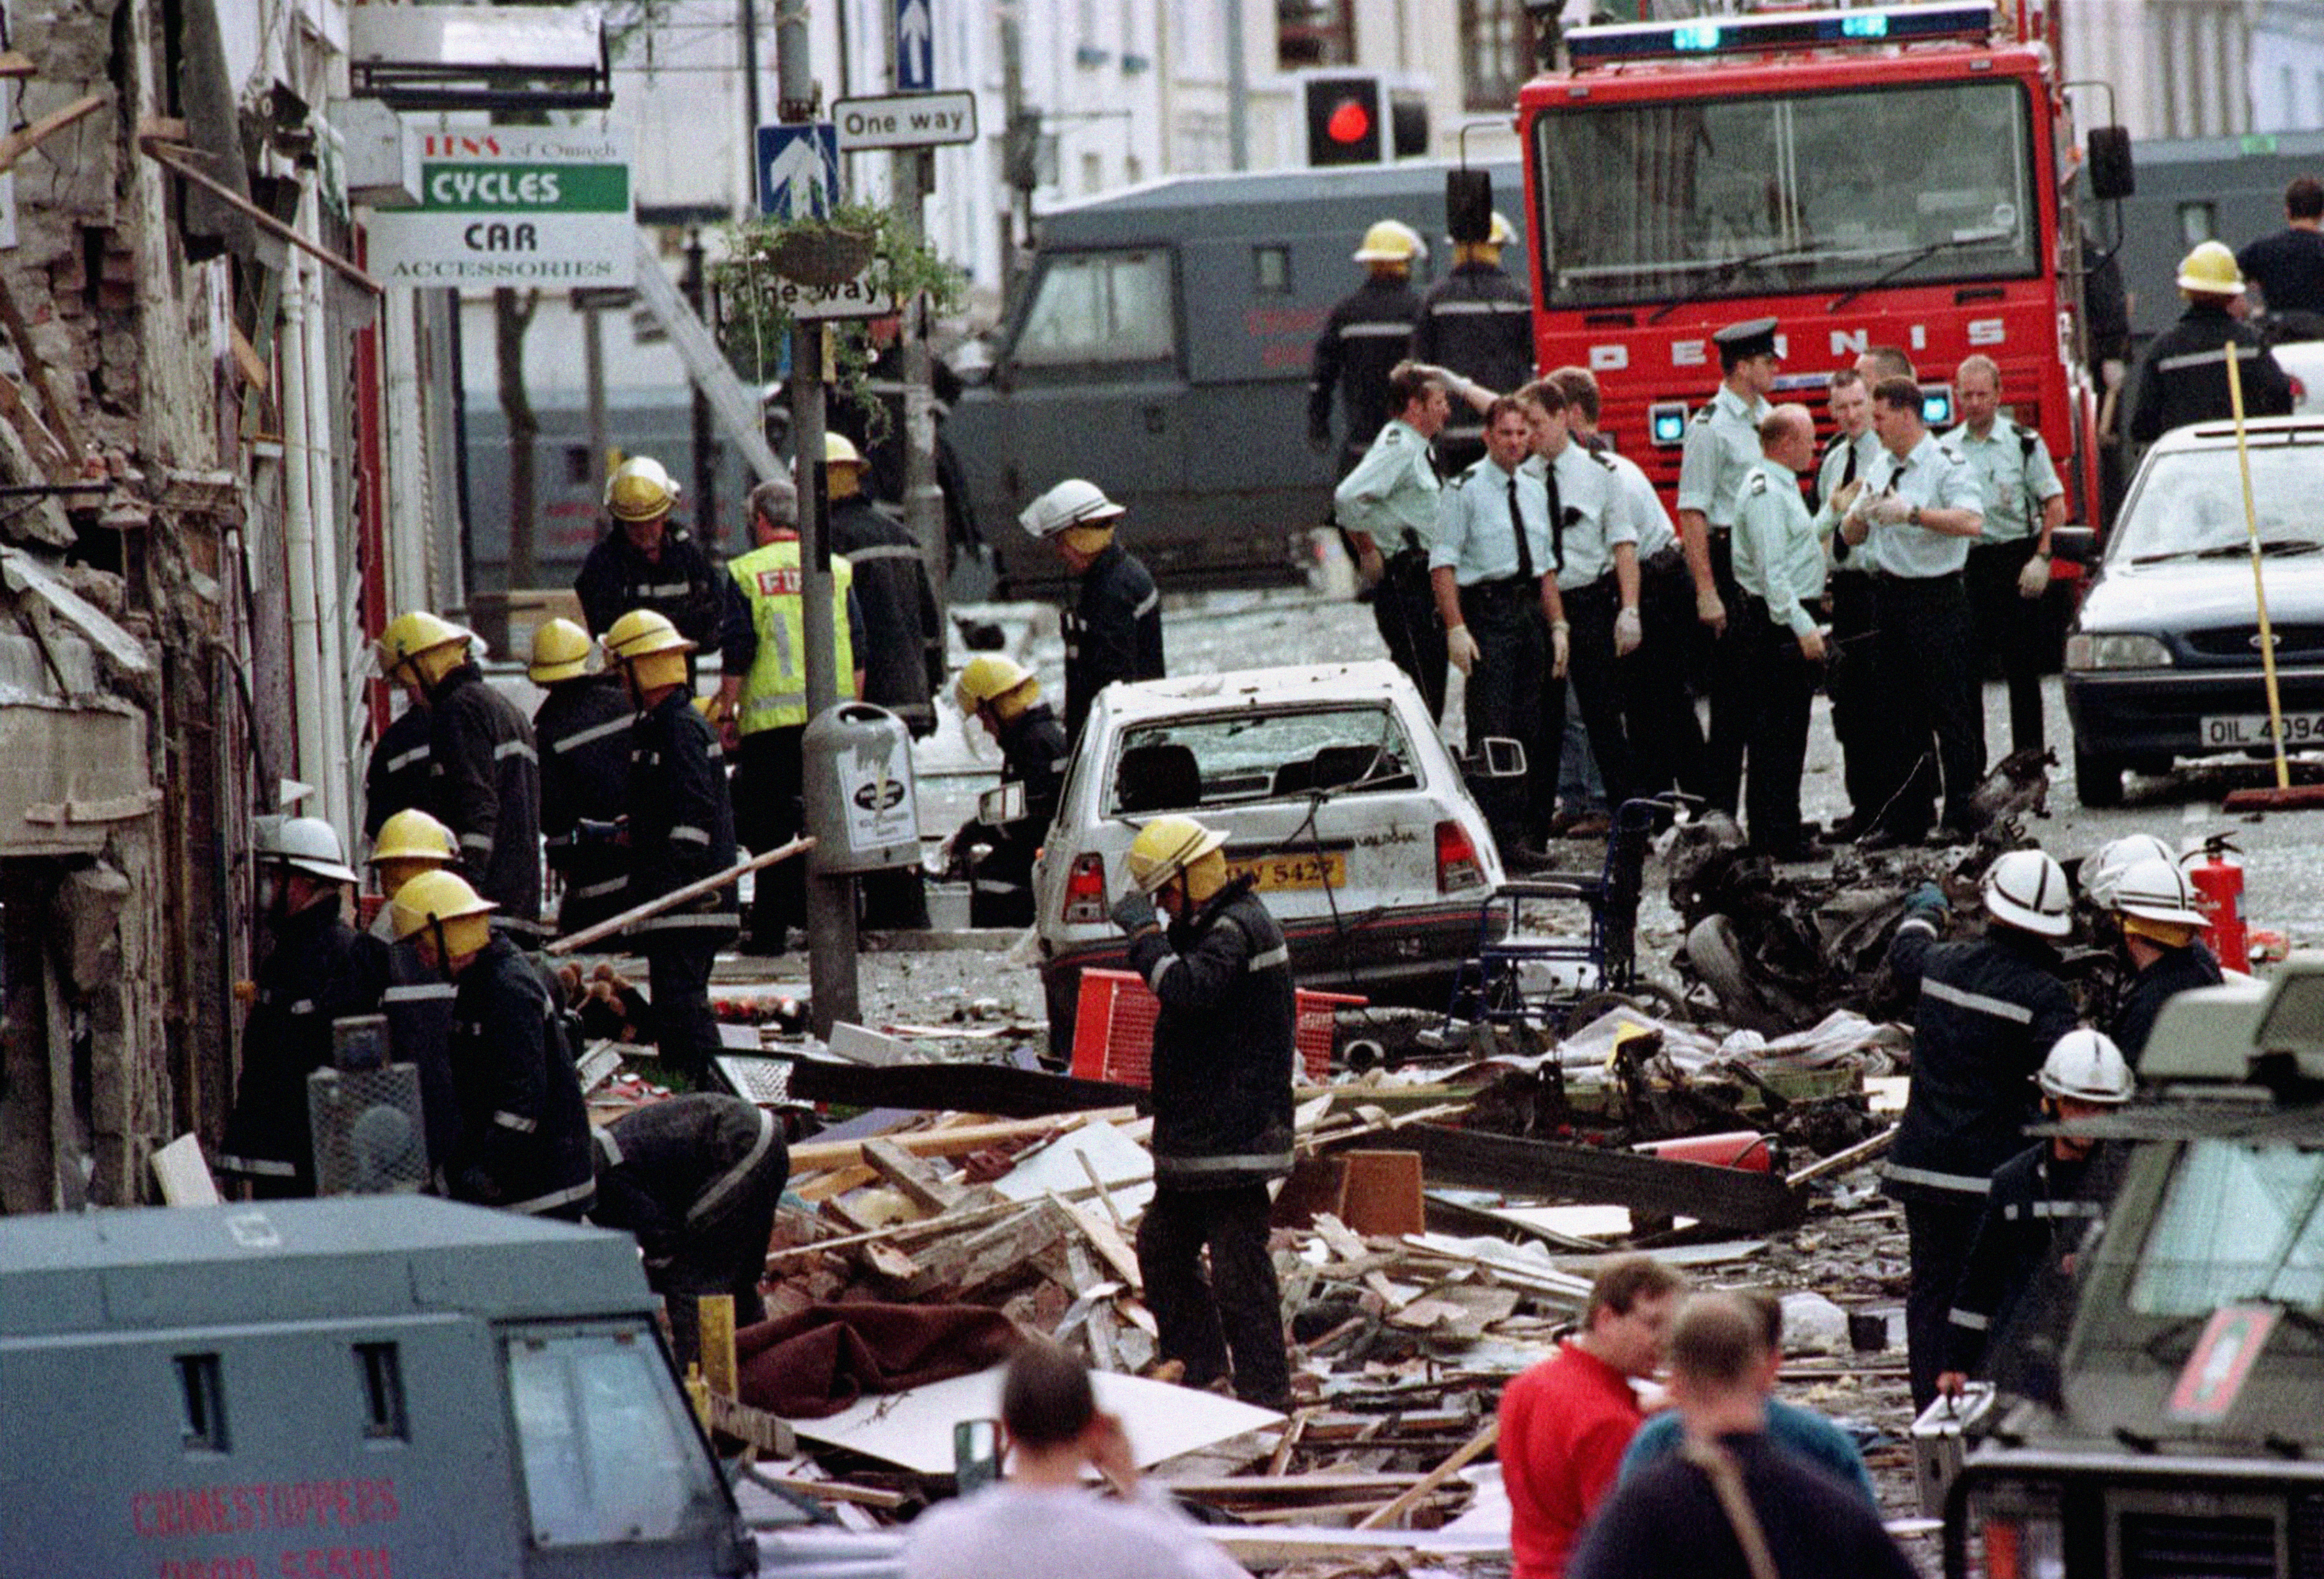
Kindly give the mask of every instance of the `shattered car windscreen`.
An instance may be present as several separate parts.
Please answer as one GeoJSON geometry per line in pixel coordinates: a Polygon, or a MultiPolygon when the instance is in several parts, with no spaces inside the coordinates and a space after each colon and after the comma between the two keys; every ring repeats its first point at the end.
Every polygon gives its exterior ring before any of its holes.
{"type": "Polygon", "coordinates": [[[2310,1310],[2324,1303],[2324,1152],[2209,1139],[2190,1143],[2169,1185],[2167,1195],[2138,1256],[2128,1299],[2134,1312],[2158,1317],[2203,1317],[2223,1305],[2257,1299],[2310,1310]]]}
{"type": "MultiPolygon", "coordinates": [[[[2109,564],[2136,563],[2246,547],[2248,537],[2237,457],[2231,448],[2166,453],[2156,456],[2116,527],[2109,564]]],[[[2313,508],[2319,480],[2324,480],[2324,445],[2254,445],[2249,453],[2253,500],[2261,544],[2324,545],[2324,523],[2313,508]]]]}
{"type": "Polygon", "coordinates": [[[1122,734],[1107,811],[1111,814],[1194,809],[1301,795],[1320,790],[1352,794],[1415,788],[1417,785],[1407,737],[1390,709],[1383,705],[1296,711],[1251,712],[1188,721],[1166,721],[1127,728],[1122,734]]]}

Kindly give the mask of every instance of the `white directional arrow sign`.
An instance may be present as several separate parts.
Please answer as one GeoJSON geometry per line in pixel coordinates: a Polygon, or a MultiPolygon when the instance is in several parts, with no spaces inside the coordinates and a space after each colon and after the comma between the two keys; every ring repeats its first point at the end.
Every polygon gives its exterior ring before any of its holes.
{"type": "Polygon", "coordinates": [[[761,210],[769,216],[787,219],[828,215],[836,205],[836,138],[832,123],[758,127],[756,135],[761,210]]]}
{"type": "Polygon", "coordinates": [[[839,151],[845,152],[879,149],[902,149],[974,142],[978,134],[975,95],[970,91],[958,91],[835,100],[832,108],[839,151]]]}
{"type": "Polygon", "coordinates": [[[926,92],[934,88],[932,0],[898,0],[896,85],[901,93],[926,92]]]}

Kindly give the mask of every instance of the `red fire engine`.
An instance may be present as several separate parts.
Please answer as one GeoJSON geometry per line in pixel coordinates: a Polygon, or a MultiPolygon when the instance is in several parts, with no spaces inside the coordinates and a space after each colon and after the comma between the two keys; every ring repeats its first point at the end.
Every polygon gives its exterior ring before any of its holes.
{"type": "Polygon", "coordinates": [[[2006,23],[1991,4],[1926,4],[1831,11],[1787,11],[1572,29],[1564,36],[1571,66],[1527,83],[1518,110],[1535,247],[1536,345],[1542,368],[1581,363],[1599,375],[1609,431],[1668,495],[1674,489],[1687,417],[1720,379],[1712,331],[1736,320],[1775,316],[1784,363],[1780,395],[1823,415],[1825,377],[1870,346],[1897,345],[1915,362],[1932,427],[1952,424],[1951,373],[1962,358],[1981,351],[2000,365],[2005,411],[2042,432],[2067,484],[2074,519],[2092,522],[2098,491],[2092,397],[2082,346],[2080,164],[2040,0],[2016,0],[2006,23]]]}

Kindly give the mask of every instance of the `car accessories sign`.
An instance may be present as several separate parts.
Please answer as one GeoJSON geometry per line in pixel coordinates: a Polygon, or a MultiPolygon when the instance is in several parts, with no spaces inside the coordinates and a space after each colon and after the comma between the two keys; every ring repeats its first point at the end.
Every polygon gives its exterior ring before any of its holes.
{"type": "Polygon", "coordinates": [[[528,285],[627,287],[635,280],[629,131],[496,127],[406,131],[419,143],[422,198],[413,208],[379,211],[368,219],[368,264],[383,283],[413,287],[528,285]]]}

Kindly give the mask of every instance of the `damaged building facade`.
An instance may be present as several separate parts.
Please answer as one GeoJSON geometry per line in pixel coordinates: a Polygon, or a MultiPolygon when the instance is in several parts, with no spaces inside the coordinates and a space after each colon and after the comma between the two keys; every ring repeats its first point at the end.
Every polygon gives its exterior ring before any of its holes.
{"type": "Polygon", "coordinates": [[[10,110],[0,157],[13,188],[13,232],[0,228],[0,1209],[14,1213],[152,1199],[151,1152],[188,1132],[215,1142],[231,1101],[241,1013],[235,985],[252,975],[251,819],[285,808],[353,824],[367,739],[387,700],[363,675],[365,637],[389,601],[457,603],[429,542],[456,537],[449,418],[426,385],[453,329],[438,293],[383,292],[365,276],[331,106],[347,93],[347,5],[328,0],[4,0],[0,83],[10,110]]]}

